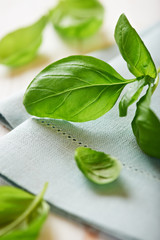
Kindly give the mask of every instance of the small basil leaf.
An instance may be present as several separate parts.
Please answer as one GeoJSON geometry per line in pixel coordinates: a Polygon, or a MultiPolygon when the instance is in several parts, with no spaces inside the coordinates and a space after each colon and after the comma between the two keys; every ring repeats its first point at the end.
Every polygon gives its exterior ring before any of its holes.
{"type": "Polygon", "coordinates": [[[153,61],[149,52],[145,46],[143,42],[135,30],[130,24],[128,20],[124,14],[122,14],[119,19],[116,26],[115,31],[115,39],[118,45],[120,51],[124,59],[127,63],[130,71],[133,74],[137,77],[145,76],[147,75],[151,77],[152,78],[156,78],[157,73],[156,70],[155,65],[153,61]]]}
{"type": "Polygon", "coordinates": [[[133,83],[131,86],[123,96],[119,104],[119,113],[120,117],[123,117],[127,115],[127,111],[128,107],[136,101],[140,95],[146,83],[144,79],[140,79],[142,80],[139,80],[133,83]]]}
{"type": "Polygon", "coordinates": [[[137,104],[137,107],[136,114],[132,122],[132,128],[138,144],[142,150],[143,151],[147,154],[149,155],[160,159],[160,121],[155,114],[150,108],[150,105],[152,93],[152,89],[150,86],[146,94],[141,98],[137,104]]]}
{"type": "Polygon", "coordinates": [[[26,109],[30,114],[35,116],[62,119],[75,122],[82,122],[96,119],[104,114],[113,107],[125,85],[136,80],[126,80],[119,75],[110,65],[98,59],[87,56],[70,56],[70,57],[62,59],[50,65],[37,75],[28,87],[25,93],[23,102],[26,109]]]}
{"type": "Polygon", "coordinates": [[[4,186],[0,187],[0,217],[1,215],[0,222],[0,240],[19,240],[17,239],[29,240],[27,239],[33,240],[37,239],[42,226],[47,217],[49,209],[48,204],[44,201],[42,199],[47,186],[45,185],[43,190],[38,196],[34,196],[20,189],[8,186],[4,186]]]}
{"type": "Polygon", "coordinates": [[[59,1],[59,3],[56,8],[51,11],[51,20],[56,31],[64,37],[73,39],[76,38],[80,39],[88,37],[92,35],[98,30],[102,23],[104,14],[104,10],[101,4],[96,0],[83,1],[81,0],[62,0],[64,1],[59,1]]]}
{"type": "Polygon", "coordinates": [[[29,27],[22,28],[10,33],[0,40],[0,63],[6,65],[14,67],[18,66],[23,65],[31,61],[35,56],[39,47],[40,47],[42,40],[42,32],[47,22],[47,18],[48,17],[44,16],[42,18],[32,25],[28,26],[29,27]]]}
{"type": "Polygon", "coordinates": [[[77,164],[79,168],[86,177],[93,182],[99,184],[106,184],[111,182],[115,180],[119,176],[121,168],[121,165],[119,161],[111,156],[102,152],[95,151],[90,148],[82,147],[80,147],[76,149],[75,154],[75,159],[77,164]]]}

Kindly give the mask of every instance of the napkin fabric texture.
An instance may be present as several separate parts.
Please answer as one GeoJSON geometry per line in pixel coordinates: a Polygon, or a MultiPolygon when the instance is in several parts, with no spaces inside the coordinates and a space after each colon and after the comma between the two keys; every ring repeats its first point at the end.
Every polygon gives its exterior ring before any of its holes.
{"type": "MultiPolygon", "coordinates": [[[[127,239],[156,240],[160,240],[160,231],[159,227],[160,217],[159,205],[160,199],[160,160],[148,156],[143,153],[138,146],[131,129],[131,122],[134,116],[135,110],[135,104],[130,107],[127,118],[120,118],[118,111],[118,102],[112,110],[97,120],[83,123],[74,123],[61,120],[32,118],[26,113],[22,103],[22,99],[23,93],[20,94],[7,100],[0,104],[1,121],[10,128],[16,128],[5,136],[0,139],[0,173],[4,178],[21,187],[35,194],[41,190],[45,182],[49,182],[49,186],[45,198],[52,206],[54,210],[88,224],[119,239],[127,239]],[[76,165],[74,158],[74,152],[77,147],[86,145],[99,151],[103,151],[116,157],[122,162],[123,168],[120,177],[114,182],[104,186],[98,186],[88,181],[79,170],[76,165]]],[[[160,38],[160,23],[147,32],[143,39],[158,67],[160,64],[159,42],[160,38]]],[[[127,69],[126,64],[120,56],[118,56],[109,62],[124,77],[134,78],[127,69]]],[[[156,90],[152,100],[152,108],[159,116],[160,96],[160,85],[156,90]]]]}

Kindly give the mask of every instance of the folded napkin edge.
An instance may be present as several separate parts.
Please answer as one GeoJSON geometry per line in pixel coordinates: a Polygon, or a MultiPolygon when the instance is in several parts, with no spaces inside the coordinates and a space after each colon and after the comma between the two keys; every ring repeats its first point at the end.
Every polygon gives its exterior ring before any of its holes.
{"type": "Polygon", "coordinates": [[[13,128],[11,125],[1,113],[0,115],[0,123],[5,127],[10,130],[14,129],[13,128]]]}

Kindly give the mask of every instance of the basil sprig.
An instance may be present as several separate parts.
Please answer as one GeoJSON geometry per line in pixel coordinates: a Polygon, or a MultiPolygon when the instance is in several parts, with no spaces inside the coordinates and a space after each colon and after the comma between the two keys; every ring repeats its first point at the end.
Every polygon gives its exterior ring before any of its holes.
{"type": "Polygon", "coordinates": [[[97,184],[106,184],[111,182],[115,180],[119,176],[121,168],[121,164],[118,160],[103,152],[96,151],[89,148],[84,147],[80,147],[76,149],[75,154],[75,159],[77,164],[79,168],[86,177],[91,181],[97,184]]]}
{"type": "Polygon", "coordinates": [[[38,236],[42,226],[46,219],[48,214],[49,209],[49,205],[43,200],[43,197],[47,187],[46,183],[41,193],[35,196],[15,187],[7,186],[1,186],[0,189],[0,240],[11,240],[23,239],[36,240],[38,236]]]}
{"type": "MultiPolygon", "coordinates": [[[[96,119],[104,114],[112,108],[126,85],[132,83],[132,87],[128,89],[122,98],[119,105],[120,116],[126,116],[128,107],[138,99],[145,85],[150,89],[151,88],[153,93],[159,83],[156,80],[157,72],[153,61],[150,54],[138,34],[132,27],[124,14],[122,14],[117,23],[115,31],[115,38],[122,55],[126,61],[129,69],[135,76],[135,78],[129,80],[125,79],[108,64],[95,58],[86,56],[73,56],[62,59],[50,65],[37,75],[30,84],[27,89],[24,96],[24,105],[27,111],[32,115],[40,117],[45,117],[61,119],[78,122],[90,121],[96,119]]],[[[160,145],[160,138],[158,137],[159,131],[155,132],[155,125],[158,130],[159,128],[159,120],[146,104],[145,105],[146,111],[144,111],[144,103],[146,98],[147,103],[151,101],[151,96],[149,93],[151,90],[148,90],[146,94],[137,105],[137,110],[135,118],[132,124],[133,130],[139,145],[144,152],[152,156],[160,158],[160,148],[156,147],[160,145]],[[144,124],[148,122],[148,127],[144,124]],[[156,141],[152,141],[155,137],[156,141]]]]}
{"type": "Polygon", "coordinates": [[[40,18],[37,22],[31,25],[24,28],[21,28],[10,33],[3,37],[0,41],[0,63],[12,67],[17,67],[25,64],[31,61],[35,57],[42,42],[42,35],[47,23],[52,22],[53,25],[56,31],[66,38],[75,39],[80,40],[78,39],[86,38],[92,35],[97,32],[101,25],[103,20],[104,13],[104,9],[102,5],[96,0],[85,1],[79,0],[60,0],[57,6],[44,16],[40,18]]]}
{"type": "Polygon", "coordinates": [[[82,39],[88,37],[92,35],[98,30],[101,25],[103,21],[104,11],[104,9],[100,3],[96,0],[83,1],[81,0],[61,0],[57,6],[50,12],[51,18],[51,23],[52,21],[54,27],[59,34],[66,38],[73,39],[82,39]]]}

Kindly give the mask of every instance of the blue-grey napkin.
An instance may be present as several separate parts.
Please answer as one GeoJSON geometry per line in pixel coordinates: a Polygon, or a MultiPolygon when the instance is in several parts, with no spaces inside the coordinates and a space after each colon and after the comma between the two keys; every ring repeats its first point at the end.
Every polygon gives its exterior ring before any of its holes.
{"type": "MultiPolygon", "coordinates": [[[[33,193],[37,193],[42,187],[45,181],[49,181],[49,187],[45,197],[56,211],[69,215],[92,226],[110,234],[118,239],[160,240],[160,231],[159,227],[160,217],[159,205],[160,199],[160,161],[144,154],[138,147],[130,126],[135,110],[135,105],[131,105],[127,118],[119,118],[118,113],[118,102],[111,111],[97,120],[84,123],[74,123],[58,120],[53,120],[34,118],[29,118],[22,106],[22,93],[17,98],[13,98],[1,104],[0,111],[4,122],[12,128],[22,122],[22,123],[7,135],[0,139],[0,172],[3,177],[23,188],[33,193]],[[79,146],[84,146],[84,144],[100,151],[104,151],[118,158],[123,163],[123,168],[120,177],[114,182],[105,186],[98,186],[88,181],[78,169],[74,160],[74,150],[79,146]],[[21,107],[14,113],[14,105],[21,107]]],[[[150,51],[157,66],[160,65],[159,42],[160,36],[160,25],[157,25],[146,34],[144,38],[145,43],[150,51]]],[[[129,77],[126,65],[119,55],[109,63],[120,73],[125,77],[129,77]]],[[[159,114],[160,96],[160,85],[154,95],[152,101],[154,111],[159,114]]]]}

